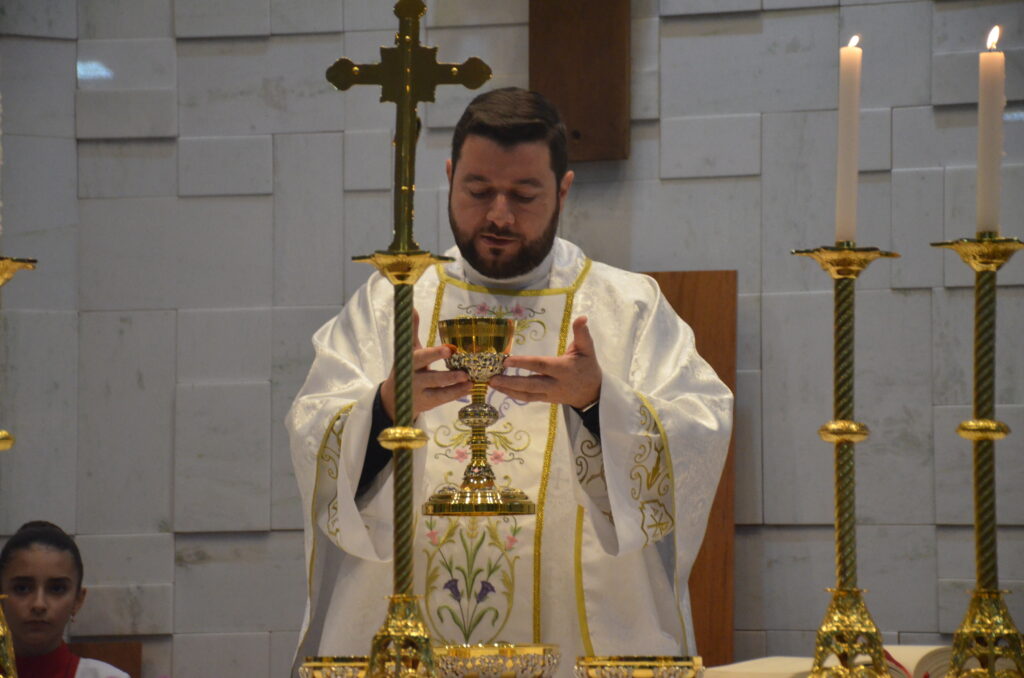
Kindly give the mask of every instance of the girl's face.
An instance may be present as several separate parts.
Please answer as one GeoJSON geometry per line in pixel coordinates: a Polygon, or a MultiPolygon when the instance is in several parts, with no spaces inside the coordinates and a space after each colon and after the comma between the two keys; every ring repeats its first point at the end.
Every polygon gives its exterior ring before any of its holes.
{"type": "Polygon", "coordinates": [[[35,656],[55,650],[62,641],[65,627],[71,618],[81,608],[86,592],[80,585],[72,554],[40,544],[33,544],[27,548],[15,551],[0,576],[0,591],[7,596],[1,603],[11,632],[16,655],[35,656]]]}

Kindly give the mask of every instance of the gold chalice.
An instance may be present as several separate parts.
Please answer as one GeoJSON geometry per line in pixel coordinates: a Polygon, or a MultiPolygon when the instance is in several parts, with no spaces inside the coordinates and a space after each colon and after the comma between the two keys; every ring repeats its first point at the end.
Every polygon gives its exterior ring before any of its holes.
{"type": "Polygon", "coordinates": [[[596,657],[578,657],[574,670],[576,678],[699,678],[704,675],[704,668],[700,656],[612,656],[596,657]]]}
{"type": "Polygon", "coordinates": [[[522,490],[496,486],[494,472],[487,460],[488,437],[485,430],[497,421],[499,415],[495,408],[486,402],[488,380],[502,372],[505,359],[510,350],[515,331],[515,320],[506,318],[461,317],[438,322],[441,341],[453,347],[453,354],[445,361],[449,369],[466,371],[472,382],[471,403],[460,410],[458,416],[460,422],[470,428],[471,459],[465,470],[461,487],[448,486],[433,494],[422,507],[425,515],[527,515],[535,513],[535,505],[522,490]]]}
{"type": "Polygon", "coordinates": [[[559,647],[555,645],[495,643],[478,645],[452,645],[442,646],[435,649],[435,661],[440,678],[551,678],[558,666],[560,657],[559,647]]]}

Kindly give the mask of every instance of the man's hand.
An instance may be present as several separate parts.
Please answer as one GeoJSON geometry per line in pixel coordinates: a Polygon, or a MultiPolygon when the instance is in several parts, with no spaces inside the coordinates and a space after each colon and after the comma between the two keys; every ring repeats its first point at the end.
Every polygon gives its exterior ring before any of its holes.
{"type": "MultiPolygon", "coordinates": [[[[412,386],[413,394],[413,418],[426,411],[469,394],[472,386],[467,374],[461,371],[437,370],[430,370],[428,366],[437,361],[447,359],[453,352],[446,344],[423,349],[418,337],[419,316],[414,310],[413,323],[413,339],[414,337],[412,386]]],[[[395,372],[393,368],[389,376],[381,385],[380,389],[382,404],[388,416],[395,421],[395,372]]]]}
{"type": "Polygon", "coordinates": [[[554,357],[524,356],[508,356],[504,366],[522,368],[536,373],[528,376],[514,376],[500,375],[492,378],[489,383],[491,387],[517,400],[531,402],[537,401],[570,405],[581,410],[599,400],[602,379],[602,372],[596,357],[593,340],[588,329],[586,316],[580,316],[573,321],[574,340],[562,356],[554,357]]]}

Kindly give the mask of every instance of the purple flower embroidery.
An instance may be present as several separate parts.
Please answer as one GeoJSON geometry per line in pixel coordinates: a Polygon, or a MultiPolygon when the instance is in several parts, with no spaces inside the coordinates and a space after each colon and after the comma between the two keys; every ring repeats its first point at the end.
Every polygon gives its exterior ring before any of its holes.
{"type": "Polygon", "coordinates": [[[460,602],[462,597],[458,587],[458,583],[457,579],[453,578],[446,582],[443,586],[443,588],[448,590],[450,594],[455,600],[456,602],[460,602]]]}
{"type": "Polygon", "coordinates": [[[477,603],[483,602],[490,594],[496,592],[494,587],[488,580],[482,580],[480,590],[476,597],[477,603]]]}

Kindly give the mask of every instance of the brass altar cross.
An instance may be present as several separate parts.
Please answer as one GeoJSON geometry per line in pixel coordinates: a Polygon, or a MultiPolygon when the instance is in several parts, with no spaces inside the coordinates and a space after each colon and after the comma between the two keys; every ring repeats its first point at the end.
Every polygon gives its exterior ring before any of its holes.
{"type": "Polygon", "coordinates": [[[395,39],[396,47],[381,47],[381,62],[374,64],[356,64],[346,58],[338,59],[327,71],[327,80],[341,91],[359,84],[376,84],[382,87],[380,100],[397,104],[395,152],[394,239],[387,251],[391,254],[410,254],[422,252],[412,236],[415,159],[415,150],[419,129],[419,121],[416,111],[418,102],[433,102],[437,84],[461,84],[471,89],[477,89],[491,77],[491,70],[481,59],[473,57],[460,64],[437,62],[437,47],[423,47],[419,41],[419,22],[427,8],[422,0],[398,0],[393,11],[399,19],[400,27],[395,39]]]}

